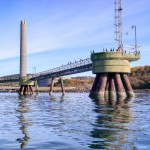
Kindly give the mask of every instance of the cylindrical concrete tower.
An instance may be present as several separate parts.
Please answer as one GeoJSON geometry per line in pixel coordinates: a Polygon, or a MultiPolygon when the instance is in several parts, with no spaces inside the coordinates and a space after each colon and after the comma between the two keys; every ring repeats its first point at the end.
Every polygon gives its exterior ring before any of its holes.
{"type": "Polygon", "coordinates": [[[130,73],[130,62],[138,60],[140,58],[140,54],[135,51],[133,54],[129,53],[124,53],[118,50],[114,51],[111,50],[106,52],[93,53],[91,54],[92,66],[92,70],[95,75],[96,73],[96,77],[94,82],[89,96],[92,98],[101,99],[113,100],[117,98],[122,99],[126,97],[133,97],[134,95],[130,82],[128,78],[128,74],[130,73]]]}
{"type": "Polygon", "coordinates": [[[34,81],[30,81],[32,80],[28,79],[26,69],[27,69],[26,60],[26,56],[27,58],[26,53],[26,21],[24,20],[21,21],[20,32],[20,79],[19,83],[20,87],[19,93],[22,95],[26,95],[34,93],[33,92],[32,86],[34,85],[34,81]]]}
{"type": "Polygon", "coordinates": [[[27,76],[26,71],[26,21],[24,20],[21,21],[20,34],[20,78],[23,78],[27,76]]]}

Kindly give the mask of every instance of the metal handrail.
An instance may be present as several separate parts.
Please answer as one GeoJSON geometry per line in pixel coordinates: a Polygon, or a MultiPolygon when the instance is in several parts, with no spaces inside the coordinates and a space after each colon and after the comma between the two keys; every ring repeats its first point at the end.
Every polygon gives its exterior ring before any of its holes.
{"type": "Polygon", "coordinates": [[[58,72],[67,70],[80,67],[85,65],[92,64],[91,60],[89,59],[91,58],[86,58],[88,59],[81,59],[78,61],[72,62],[68,62],[68,64],[60,66],[61,67],[58,67],[45,71],[37,73],[38,74],[31,75],[31,78],[33,78],[49,74],[53,73],[57,73],[58,72]]]}
{"type": "MultiPolygon", "coordinates": [[[[30,77],[30,79],[34,78],[38,78],[38,77],[51,74],[56,73],[58,72],[67,70],[75,68],[79,68],[79,67],[91,64],[93,63],[91,62],[90,58],[85,58],[87,59],[81,59],[78,61],[73,62],[69,62],[65,65],[62,65],[58,67],[51,69],[41,72],[40,72],[36,74],[30,75],[29,79],[30,77]]],[[[17,75],[10,77],[11,76],[6,76],[0,77],[0,81],[16,80],[18,79],[18,81],[20,76],[18,75],[17,75]]]]}

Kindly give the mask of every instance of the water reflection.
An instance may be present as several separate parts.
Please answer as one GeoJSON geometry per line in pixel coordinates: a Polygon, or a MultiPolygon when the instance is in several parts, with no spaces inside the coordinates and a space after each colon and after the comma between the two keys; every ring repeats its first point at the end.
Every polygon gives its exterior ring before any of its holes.
{"type": "Polygon", "coordinates": [[[59,98],[53,95],[50,95],[50,100],[53,101],[58,101],[59,100],[60,102],[64,102],[66,95],[61,95],[59,99],[58,99],[59,98]]]}
{"type": "Polygon", "coordinates": [[[124,99],[118,99],[117,101],[107,100],[102,99],[100,100],[95,100],[95,108],[93,111],[97,113],[98,115],[94,125],[93,124],[94,127],[92,131],[91,132],[91,137],[94,138],[94,139],[90,145],[89,143],[89,147],[95,149],[119,149],[117,150],[126,149],[135,149],[134,145],[130,141],[128,138],[129,134],[128,129],[129,131],[127,124],[132,121],[133,115],[133,114],[130,108],[130,103],[132,99],[128,99],[122,100],[124,99]]]}
{"type": "Polygon", "coordinates": [[[20,129],[22,132],[24,136],[22,138],[18,138],[16,139],[20,144],[21,142],[20,148],[21,146],[21,149],[25,148],[27,145],[30,139],[30,136],[27,130],[28,126],[29,126],[29,122],[25,119],[25,114],[29,112],[30,112],[30,110],[28,106],[27,105],[27,97],[21,96],[19,96],[19,103],[17,111],[18,112],[21,114],[17,117],[19,118],[19,122],[17,122],[21,125],[20,129]]]}

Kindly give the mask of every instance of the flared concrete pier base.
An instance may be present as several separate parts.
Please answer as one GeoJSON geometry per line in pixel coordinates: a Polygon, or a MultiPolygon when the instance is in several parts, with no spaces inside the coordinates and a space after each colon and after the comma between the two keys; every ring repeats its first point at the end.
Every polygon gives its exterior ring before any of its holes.
{"type": "Polygon", "coordinates": [[[104,92],[98,92],[96,96],[97,99],[101,99],[106,98],[104,96],[104,92]]]}
{"type": "Polygon", "coordinates": [[[31,85],[21,85],[19,92],[20,95],[32,95],[34,93],[31,85]]]}
{"type": "Polygon", "coordinates": [[[92,69],[93,74],[96,74],[96,76],[92,87],[90,93],[89,97],[96,99],[95,98],[110,100],[111,101],[119,99],[124,99],[127,97],[134,97],[135,95],[133,92],[130,82],[128,78],[128,75],[131,71],[130,66],[130,62],[138,60],[140,58],[140,54],[135,51],[135,53],[124,53],[122,48],[122,50],[121,51],[119,46],[115,51],[109,50],[111,51],[103,52],[96,52],[91,53],[92,69]]]}
{"type": "Polygon", "coordinates": [[[118,92],[116,93],[118,98],[122,98],[123,99],[127,97],[126,93],[124,92],[118,92]]]}
{"type": "Polygon", "coordinates": [[[96,98],[97,94],[97,92],[95,92],[91,91],[89,95],[89,97],[93,99],[96,98]]]}
{"type": "Polygon", "coordinates": [[[34,93],[33,90],[32,86],[34,85],[34,81],[29,80],[27,77],[23,77],[25,78],[21,78],[19,83],[20,87],[19,92],[20,95],[32,95],[34,93]]]}
{"type": "Polygon", "coordinates": [[[126,91],[128,97],[135,97],[135,93],[134,92],[126,91]]]}
{"type": "Polygon", "coordinates": [[[104,98],[107,99],[109,99],[109,91],[107,89],[104,94],[104,98]]]}
{"type": "Polygon", "coordinates": [[[116,99],[116,92],[114,91],[109,91],[109,99],[114,100],[116,99]]]}
{"type": "Polygon", "coordinates": [[[135,95],[133,91],[127,75],[126,74],[112,73],[107,73],[109,74],[103,73],[105,74],[102,73],[98,74],[97,74],[94,82],[90,92],[89,97],[93,99],[103,99],[110,100],[121,99],[125,99],[127,97],[134,97],[135,95]]]}

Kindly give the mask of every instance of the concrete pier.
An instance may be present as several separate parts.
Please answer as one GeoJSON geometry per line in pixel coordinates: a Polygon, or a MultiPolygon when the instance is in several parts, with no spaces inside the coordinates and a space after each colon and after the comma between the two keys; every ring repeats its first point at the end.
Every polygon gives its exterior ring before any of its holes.
{"type": "Polygon", "coordinates": [[[128,74],[130,73],[130,62],[138,60],[140,58],[140,54],[139,53],[131,54],[130,53],[128,54],[123,53],[123,52],[118,50],[114,51],[94,53],[91,54],[92,66],[92,72],[97,75],[95,79],[89,95],[91,98],[98,99],[105,99],[114,101],[116,99],[123,99],[127,97],[133,97],[134,95],[130,82],[127,75],[128,74]]]}
{"type": "MultiPolygon", "coordinates": [[[[65,95],[65,90],[63,82],[63,80],[64,79],[60,78],[60,83],[62,94],[63,95],[65,95]]],[[[53,77],[51,81],[50,88],[49,95],[52,96],[54,84],[54,79],[53,77]]]]}
{"type": "Polygon", "coordinates": [[[34,84],[34,81],[29,80],[27,76],[26,69],[27,71],[26,58],[26,52],[27,54],[26,50],[27,52],[26,47],[26,22],[24,19],[22,22],[21,20],[20,31],[20,79],[19,83],[20,87],[19,93],[22,95],[28,95],[33,94],[33,91],[31,86],[35,85],[34,84]]]}
{"type": "Polygon", "coordinates": [[[24,19],[22,22],[21,20],[20,35],[20,77],[22,78],[27,76],[26,69],[27,65],[26,67],[26,22],[24,19]]]}

